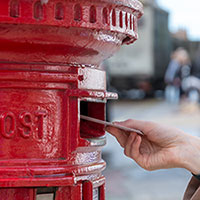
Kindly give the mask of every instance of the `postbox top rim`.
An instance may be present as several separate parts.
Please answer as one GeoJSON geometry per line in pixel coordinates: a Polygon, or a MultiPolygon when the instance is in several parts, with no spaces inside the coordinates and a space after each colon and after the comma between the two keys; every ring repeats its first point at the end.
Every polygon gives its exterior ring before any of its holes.
{"type": "MultiPolygon", "coordinates": [[[[129,7],[137,11],[138,11],[138,18],[140,18],[143,14],[143,5],[140,1],[136,0],[109,0],[109,1],[110,1],[114,3],[115,4],[116,4],[120,6],[120,5],[129,7]]],[[[103,0],[101,1],[107,2],[108,2],[108,1],[108,0],[107,0],[103,0]]]]}
{"type": "MultiPolygon", "coordinates": [[[[133,9],[138,12],[137,17],[140,18],[143,14],[144,13],[143,10],[143,4],[138,0],[99,0],[102,2],[108,3],[110,2],[120,6],[124,6],[129,7],[132,9],[133,9]]],[[[41,0],[42,4],[44,4],[48,3],[49,0],[41,0]]]]}

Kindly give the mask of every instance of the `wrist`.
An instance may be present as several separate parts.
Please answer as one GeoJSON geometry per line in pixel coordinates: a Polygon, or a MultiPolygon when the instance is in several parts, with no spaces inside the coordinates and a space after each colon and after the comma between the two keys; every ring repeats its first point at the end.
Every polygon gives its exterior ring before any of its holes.
{"type": "Polygon", "coordinates": [[[185,155],[182,159],[183,163],[183,167],[195,175],[199,175],[200,173],[200,138],[192,136],[191,136],[188,141],[186,146],[185,147],[185,155]]]}

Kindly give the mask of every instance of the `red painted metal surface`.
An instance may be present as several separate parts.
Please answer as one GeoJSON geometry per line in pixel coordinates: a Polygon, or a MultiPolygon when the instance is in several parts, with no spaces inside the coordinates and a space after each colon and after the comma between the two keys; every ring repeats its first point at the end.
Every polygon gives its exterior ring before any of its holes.
{"type": "Polygon", "coordinates": [[[2,0],[0,4],[0,188],[0,200],[38,200],[46,194],[57,200],[71,199],[76,200],[105,200],[105,179],[100,173],[105,167],[105,163],[101,158],[101,149],[105,143],[104,130],[102,126],[80,120],[80,113],[104,120],[105,116],[105,104],[107,99],[117,98],[117,95],[106,91],[106,85],[105,72],[100,69],[101,62],[116,52],[122,44],[128,44],[134,42],[137,38],[137,21],[142,14],[142,5],[136,0],[16,0],[2,0]]]}

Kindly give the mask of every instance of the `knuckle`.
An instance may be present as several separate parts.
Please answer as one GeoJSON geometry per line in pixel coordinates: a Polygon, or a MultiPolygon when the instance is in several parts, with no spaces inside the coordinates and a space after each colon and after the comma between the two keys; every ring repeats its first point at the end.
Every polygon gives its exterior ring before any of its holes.
{"type": "Polygon", "coordinates": [[[150,166],[148,165],[142,165],[144,166],[140,166],[147,171],[151,172],[155,170],[150,166]]]}
{"type": "Polygon", "coordinates": [[[130,127],[133,122],[133,120],[131,119],[129,119],[127,120],[121,123],[124,123],[122,124],[129,127],[129,125],[130,127]]]}
{"type": "Polygon", "coordinates": [[[156,126],[156,123],[151,121],[145,121],[145,124],[152,127],[156,126]]]}
{"type": "Polygon", "coordinates": [[[128,152],[126,147],[124,150],[124,154],[128,157],[129,157],[128,152]]]}
{"type": "Polygon", "coordinates": [[[132,123],[134,121],[131,119],[129,119],[124,122],[128,123],[132,123]]]}
{"type": "Polygon", "coordinates": [[[125,147],[124,152],[124,153],[127,157],[127,151],[125,147]]]}

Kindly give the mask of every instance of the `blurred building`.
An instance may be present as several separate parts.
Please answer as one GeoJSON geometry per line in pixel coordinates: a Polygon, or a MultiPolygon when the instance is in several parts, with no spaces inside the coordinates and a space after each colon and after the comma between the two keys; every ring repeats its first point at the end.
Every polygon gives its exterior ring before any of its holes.
{"type": "Polygon", "coordinates": [[[162,87],[164,73],[169,61],[171,46],[170,34],[168,28],[168,13],[165,11],[159,8],[154,0],[139,0],[143,2],[144,8],[144,16],[140,19],[139,24],[139,38],[134,45],[126,46],[122,48],[118,54],[108,60],[107,64],[109,67],[109,71],[111,78],[111,85],[119,91],[127,91],[135,89],[139,89],[143,90],[147,94],[152,92],[152,90],[162,87]]]}
{"type": "Polygon", "coordinates": [[[177,29],[179,30],[174,33],[172,33],[172,37],[176,39],[181,40],[188,41],[188,34],[186,29],[182,28],[179,28],[181,29],[177,29]]]}

